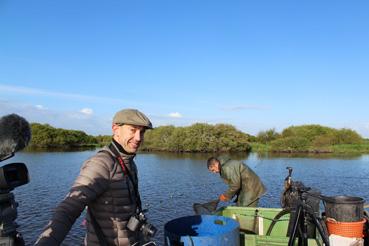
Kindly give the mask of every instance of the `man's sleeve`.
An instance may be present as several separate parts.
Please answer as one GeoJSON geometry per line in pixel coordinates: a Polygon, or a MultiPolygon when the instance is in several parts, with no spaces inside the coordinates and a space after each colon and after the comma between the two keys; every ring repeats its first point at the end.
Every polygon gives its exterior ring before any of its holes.
{"type": "Polygon", "coordinates": [[[61,203],[56,208],[52,218],[42,232],[35,244],[36,245],[60,245],[68,233],[75,221],[81,214],[87,204],[94,200],[108,188],[110,176],[109,165],[111,166],[106,159],[94,157],[85,162],[75,182],[69,192],[61,203]]]}
{"type": "Polygon", "coordinates": [[[229,170],[228,177],[228,184],[229,188],[228,189],[224,194],[229,200],[233,198],[234,195],[238,192],[241,187],[241,178],[240,171],[237,169],[239,168],[231,168],[233,169],[229,170]]]}

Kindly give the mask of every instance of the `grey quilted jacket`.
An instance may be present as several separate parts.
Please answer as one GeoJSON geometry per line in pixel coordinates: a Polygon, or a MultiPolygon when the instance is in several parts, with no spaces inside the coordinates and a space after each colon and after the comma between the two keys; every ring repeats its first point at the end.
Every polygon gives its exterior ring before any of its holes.
{"type": "MultiPolygon", "coordinates": [[[[109,245],[127,246],[132,244],[138,239],[138,235],[128,230],[126,225],[130,217],[135,213],[137,206],[135,201],[136,196],[133,184],[128,176],[124,174],[118,161],[114,160],[108,153],[98,152],[96,155],[84,162],[79,175],[66,197],[55,210],[53,217],[49,222],[37,241],[35,245],[58,245],[62,242],[75,221],[87,206],[91,211],[99,224],[109,245]]],[[[85,245],[100,245],[96,235],[88,213],[87,214],[87,225],[85,239],[85,245]]],[[[137,182],[137,169],[133,159],[134,155],[129,155],[120,153],[135,182],[137,182]]],[[[104,150],[111,152],[106,146],[104,150]]]]}

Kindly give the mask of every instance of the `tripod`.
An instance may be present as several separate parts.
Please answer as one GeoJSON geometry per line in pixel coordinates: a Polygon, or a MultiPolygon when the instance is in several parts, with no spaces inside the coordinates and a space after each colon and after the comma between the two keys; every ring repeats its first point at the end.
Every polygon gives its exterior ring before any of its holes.
{"type": "Polygon", "coordinates": [[[296,209],[295,215],[293,218],[292,230],[289,239],[288,246],[293,246],[295,242],[296,237],[298,237],[298,246],[308,246],[308,220],[310,219],[316,227],[325,245],[329,246],[329,240],[326,232],[325,232],[321,223],[316,216],[314,211],[311,206],[309,206],[306,202],[308,196],[314,196],[307,192],[311,189],[303,187],[304,188],[297,188],[298,196],[299,199],[297,200],[295,209],[296,209]]]}
{"type": "Polygon", "coordinates": [[[9,192],[10,193],[0,193],[0,245],[9,246],[24,246],[25,244],[22,235],[15,229],[19,226],[15,222],[17,215],[17,209],[18,204],[15,202],[13,193],[9,192]]]}

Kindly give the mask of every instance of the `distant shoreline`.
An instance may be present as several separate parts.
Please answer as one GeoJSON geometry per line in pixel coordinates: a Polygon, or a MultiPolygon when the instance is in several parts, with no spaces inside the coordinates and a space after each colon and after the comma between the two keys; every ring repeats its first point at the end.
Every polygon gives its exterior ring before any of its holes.
{"type": "MultiPolygon", "coordinates": [[[[240,151],[218,152],[207,152],[185,151],[154,150],[140,149],[139,151],[143,153],[159,153],[182,154],[212,154],[216,155],[225,154],[243,154],[256,153],[260,155],[287,156],[318,156],[341,155],[354,155],[369,154],[369,144],[362,144],[359,148],[357,145],[353,146],[346,145],[340,146],[331,146],[330,145],[331,149],[299,151],[293,150],[276,151],[270,150],[270,145],[262,145],[258,143],[256,144],[251,143],[251,151],[249,152],[240,151]]],[[[105,145],[83,145],[79,146],[55,146],[51,147],[41,146],[30,146],[25,149],[26,152],[64,152],[77,151],[96,150],[103,147],[105,145]]]]}
{"type": "MultiPolygon", "coordinates": [[[[228,124],[217,124],[213,125],[204,123],[197,123],[187,127],[161,126],[146,132],[144,141],[140,149],[149,152],[155,151],[159,152],[178,153],[247,153],[254,152],[258,153],[297,154],[307,154],[311,155],[330,154],[365,154],[369,153],[369,139],[362,138],[359,134],[350,129],[336,129],[318,125],[310,125],[292,126],[284,129],[280,134],[273,129],[261,132],[256,137],[238,130],[233,126],[228,124]]],[[[101,147],[111,143],[112,135],[97,136],[87,135],[84,131],[68,130],[59,128],[55,128],[47,124],[31,123],[32,137],[29,149],[40,150],[63,151],[75,151],[81,149],[92,149],[101,147]]]]}
{"type": "Polygon", "coordinates": [[[290,149],[280,150],[272,150],[270,145],[266,144],[255,143],[251,143],[252,152],[261,153],[287,154],[303,154],[314,155],[337,154],[369,154],[369,142],[365,142],[361,144],[346,144],[326,146],[321,149],[316,148],[312,148],[305,150],[294,150],[290,149]]]}

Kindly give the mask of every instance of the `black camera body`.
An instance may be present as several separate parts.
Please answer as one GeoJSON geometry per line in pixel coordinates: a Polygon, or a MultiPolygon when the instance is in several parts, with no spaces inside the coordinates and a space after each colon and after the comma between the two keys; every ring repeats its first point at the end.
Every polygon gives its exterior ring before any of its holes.
{"type": "Polygon", "coordinates": [[[151,224],[147,222],[147,219],[144,213],[142,212],[140,212],[136,214],[132,216],[131,216],[127,224],[127,227],[129,230],[134,232],[141,231],[144,236],[147,237],[154,237],[157,231],[157,228],[151,224]]]}
{"type": "Polygon", "coordinates": [[[12,190],[16,187],[26,184],[29,182],[29,177],[28,170],[25,164],[23,163],[9,163],[0,168],[0,193],[6,193],[12,190]]]}
{"type": "Polygon", "coordinates": [[[29,181],[28,169],[24,163],[10,163],[0,167],[0,235],[0,245],[13,246],[21,246],[25,245],[22,235],[17,230],[18,225],[15,221],[17,217],[17,210],[18,204],[15,200],[14,194],[11,191],[15,188],[22,185],[27,184],[29,181]]]}
{"type": "MultiPolygon", "coordinates": [[[[17,210],[18,204],[15,200],[13,193],[11,191],[17,187],[29,183],[29,178],[28,169],[24,163],[10,163],[0,167],[0,245],[9,246],[16,246],[25,245],[22,235],[16,230],[18,226],[15,220],[17,217],[17,210]]],[[[1,117],[0,118],[0,162],[8,159],[14,156],[15,152],[19,151],[25,148],[31,139],[31,128],[28,122],[21,116],[15,114],[11,114],[1,117]]]]}

